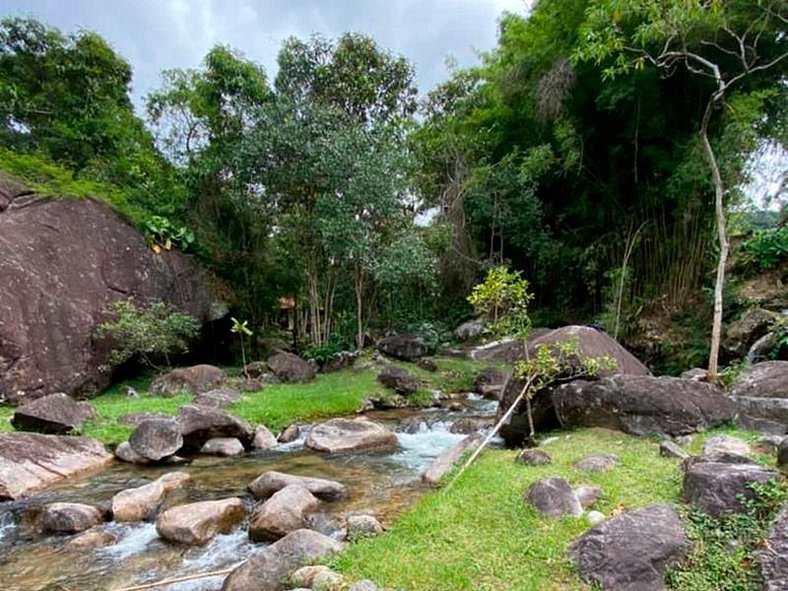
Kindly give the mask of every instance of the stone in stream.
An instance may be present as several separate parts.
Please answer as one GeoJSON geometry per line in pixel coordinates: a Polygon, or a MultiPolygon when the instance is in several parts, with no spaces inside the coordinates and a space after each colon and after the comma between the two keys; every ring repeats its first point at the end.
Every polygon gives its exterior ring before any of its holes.
{"type": "Polygon", "coordinates": [[[54,393],[24,404],[16,409],[11,422],[16,429],[22,431],[35,431],[50,434],[63,434],[81,430],[85,422],[96,416],[96,411],[87,402],[78,402],[64,393],[54,393]]]}
{"type": "Polygon", "coordinates": [[[294,475],[274,471],[266,471],[248,485],[247,489],[258,499],[265,500],[275,493],[290,485],[298,485],[306,489],[315,496],[323,500],[330,501],[341,500],[348,496],[348,488],[339,482],[318,478],[294,475]]]}
{"type": "Polygon", "coordinates": [[[52,503],[44,506],[41,517],[42,529],[44,533],[57,533],[70,534],[82,532],[94,526],[104,522],[104,517],[101,511],[96,507],[89,505],[77,503],[52,503]]]}
{"type": "Polygon", "coordinates": [[[245,514],[244,505],[239,497],[219,500],[198,502],[172,507],[160,514],[156,520],[156,530],[159,536],[168,541],[191,546],[198,545],[204,545],[219,533],[228,533],[243,521],[245,514]]]}
{"type": "Polygon", "coordinates": [[[89,438],[22,433],[1,433],[0,438],[0,501],[17,499],[43,489],[52,484],[65,478],[100,469],[113,461],[113,457],[100,442],[89,438]]]}
{"type": "Polygon", "coordinates": [[[441,453],[426,470],[422,473],[421,478],[423,482],[436,485],[441,479],[465,453],[474,451],[481,443],[483,438],[478,435],[469,435],[457,444],[441,453]]]}
{"type": "Polygon", "coordinates": [[[300,529],[289,534],[248,559],[234,570],[224,581],[221,591],[280,591],[285,589],[285,580],[300,567],[326,558],[342,549],[342,544],[329,537],[307,529],[300,529]]]}
{"type": "Polygon", "coordinates": [[[183,438],[184,448],[191,451],[199,451],[208,440],[219,437],[238,438],[245,447],[250,447],[254,437],[254,431],[246,421],[231,415],[221,410],[193,405],[185,405],[178,410],[177,418],[183,438]]]}
{"type": "Polygon", "coordinates": [[[82,533],[69,540],[69,546],[73,548],[84,549],[91,549],[105,547],[113,544],[117,542],[117,536],[109,531],[91,530],[82,533]]]}
{"type": "Polygon", "coordinates": [[[115,521],[122,522],[133,522],[153,519],[164,501],[169,494],[192,484],[192,477],[186,472],[172,472],[163,475],[153,482],[136,488],[128,489],[118,492],[112,499],[112,511],[115,521]]]}
{"type": "Polygon", "coordinates": [[[128,440],[119,444],[116,448],[114,453],[116,458],[121,461],[138,465],[148,465],[152,464],[163,465],[176,465],[188,463],[188,459],[175,455],[169,456],[157,462],[154,462],[139,455],[130,447],[128,440]]]}
{"type": "Polygon", "coordinates": [[[252,443],[252,447],[257,450],[265,450],[272,449],[280,445],[276,438],[266,426],[258,426],[255,430],[254,438],[252,443]]]}
{"type": "Polygon", "coordinates": [[[740,498],[754,499],[757,495],[750,486],[756,483],[762,484],[780,477],[778,472],[764,468],[756,464],[737,464],[713,462],[696,462],[688,465],[684,475],[683,486],[683,499],[695,508],[713,517],[718,517],[727,513],[740,512],[745,510],[740,498]]]}
{"type": "Polygon", "coordinates": [[[559,518],[565,516],[580,516],[583,512],[582,506],[568,482],[562,478],[552,477],[535,482],[526,492],[525,499],[541,516],[551,518],[559,518]]]}
{"type": "Polygon", "coordinates": [[[151,461],[157,461],[173,455],[183,447],[184,442],[178,422],[171,418],[155,418],[141,421],[136,427],[129,438],[129,446],[138,456],[151,461]]]}
{"type": "Polygon", "coordinates": [[[306,516],[316,511],[320,506],[320,501],[305,488],[295,484],[291,484],[275,493],[266,501],[259,505],[251,516],[249,528],[249,536],[252,541],[273,541],[283,537],[289,533],[306,527],[306,516]]]}
{"type": "Polygon", "coordinates": [[[294,423],[285,428],[283,432],[279,435],[278,440],[279,443],[282,444],[290,443],[297,440],[301,434],[301,426],[296,423],[294,423]]]}
{"type": "Polygon", "coordinates": [[[326,452],[330,454],[350,452],[369,451],[391,451],[399,447],[397,436],[387,428],[377,423],[362,418],[354,419],[337,418],[319,424],[313,427],[305,443],[307,447],[316,451],[326,452]]]}
{"type": "Polygon", "coordinates": [[[690,547],[681,520],[673,508],[665,503],[631,511],[612,517],[589,530],[572,543],[567,552],[569,557],[576,566],[582,579],[591,584],[595,584],[607,591],[661,591],[665,588],[664,577],[667,567],[681,561],[690,547]]]}
{"type": "Polygon", "coordinates": [[[235,457],[243,455],[245,450],[243,444],[236,438],[214,438],[207,441],[200,450],[201,454],[225,457],[235,457]]]}

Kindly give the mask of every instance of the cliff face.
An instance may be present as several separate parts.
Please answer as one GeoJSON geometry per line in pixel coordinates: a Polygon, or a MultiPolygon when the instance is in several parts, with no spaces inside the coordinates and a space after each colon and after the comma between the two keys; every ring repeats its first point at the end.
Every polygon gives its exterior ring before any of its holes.
{"type": "Polygon", "coordinates": [[[142,302],[156,300],[164,301],[205,321],[218,303],[207,284],[208,275],[189,257],[176,252],[152,253],[140,233],[107,205],[94,200],[40,197],[13,179],[0,173],[0,402],[15,404],[58,391],[81,396],[92,394],[107,384],[108,376],[98,371],[109,353],[94,342],[92,336],[106,306],[112,301],[132,297],[142,302]]]}

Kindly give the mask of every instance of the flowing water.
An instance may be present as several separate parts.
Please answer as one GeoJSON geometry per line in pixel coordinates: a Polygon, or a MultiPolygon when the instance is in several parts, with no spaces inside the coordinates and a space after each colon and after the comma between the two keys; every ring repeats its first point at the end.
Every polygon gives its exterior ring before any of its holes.
{"type": "MultiPolygon", "coordinates": [[[[303,439],[267,452],[252,453],[238,459],[201,457],[182,467],[141,467],[118,462],[92,478],[69,481],[27,500],[0,504],[0,590],[7,591],[108,591],[142,583],[231,567],[264,548],[264,544],[250,544],[245,525],[228,534],[217,536],[204,547],[186,547],[165,543],[159,539],[152,523],[121,524],[110,522],[98,528],[115,536],[115,542],[103,548],[77,548],[68,536],[45,536],[40,533],[36,515],[42,505],[57,501],[105,504],[119,491],[146,483],[169,471],[182,470],[192,474],[195,485],[175,494],[167,502],[180,503],[237,496],[244,498],[250,513],[255,501],[246,493],[246,485],[263,472],[273,470],[340,481],[347,485],[351,493],[348,499],[334,503],[323,503],[325,514],[317,515],[313,527],[330,535],[339,531],[347,514],[353,512],[372,513],[385,524],[415,501],[426,489],[420,481],[420,474],[441,452],[459,442],[465,436],[449,432],[450,424],[458,418],[488,416],[494,412],[496,405],[469,394],[464,411],[449,413],[445,410],[372,412],[367,415],[397,431],[401,449],[391,454],[358,454],[329,456],[310,451],[303,446],[303,439]]],[[[156,588],[164,591],[213,591],[221,588],[222,576],[156,588]]]]}

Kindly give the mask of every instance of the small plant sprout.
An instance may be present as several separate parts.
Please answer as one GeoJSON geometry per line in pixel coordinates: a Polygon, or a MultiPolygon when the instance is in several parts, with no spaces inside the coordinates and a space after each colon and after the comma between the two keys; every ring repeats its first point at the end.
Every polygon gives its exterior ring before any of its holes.
{"type": "Polygon", "coordinates": [[[245,352],[244,335],[250,337],[253,335],[253,331],[248,326],[248,320],[240,321],[234,317],[230,317],[233,324],[231,328],[231,332],[239,335],[242,356],[243,370],[244,376],[248,379],[248,374],[246,368],[247,364],[245,352]]]}

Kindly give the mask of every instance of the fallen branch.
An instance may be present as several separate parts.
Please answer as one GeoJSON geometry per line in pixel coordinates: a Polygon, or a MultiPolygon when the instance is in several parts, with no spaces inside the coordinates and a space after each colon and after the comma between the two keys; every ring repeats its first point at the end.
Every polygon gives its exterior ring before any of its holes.
{"type": "Polygon", "coordinates": [[[231,566],[231,568],[204,573],[200,574],[190,575],[169,579],[159,581],[136,586],[121,588],[113,591],[142,591],[176,583],[201,579],[230,574],[236,568],[231,566]]]}

